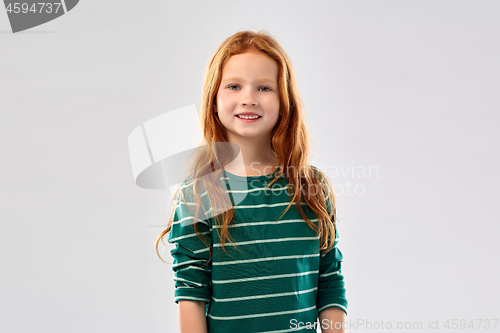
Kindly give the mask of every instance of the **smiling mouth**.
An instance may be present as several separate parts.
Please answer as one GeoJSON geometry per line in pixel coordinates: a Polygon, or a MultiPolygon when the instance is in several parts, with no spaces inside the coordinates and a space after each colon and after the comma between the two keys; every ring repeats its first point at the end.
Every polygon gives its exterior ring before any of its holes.
{"type": "Polygon", "coordinates": [[[253,120],[261,118],[263,116],[243,116],[237,115],[235,116],[241,119],[249,120],[253,120]]]}

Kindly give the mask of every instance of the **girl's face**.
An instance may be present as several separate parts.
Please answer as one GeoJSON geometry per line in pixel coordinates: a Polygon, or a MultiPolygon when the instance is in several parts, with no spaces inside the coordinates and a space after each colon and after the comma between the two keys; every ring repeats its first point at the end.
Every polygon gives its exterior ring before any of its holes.
{"type": "Polygon", "coordinates": [[[280,107],[278,85],[278,65],[276,61],[265,53],[254,50],[249,50],[244,53],[231,56],[226,61],[222,69],[222,80],[216,96],[216,111],[222,124],[227,131],[229,142],[240,142],[245,138],[271,140],[271,132],[278,120],[280,107]],[[237,116],[242,113],[250,113],[260,116],[257,120],[245,120],[237,116]]]}

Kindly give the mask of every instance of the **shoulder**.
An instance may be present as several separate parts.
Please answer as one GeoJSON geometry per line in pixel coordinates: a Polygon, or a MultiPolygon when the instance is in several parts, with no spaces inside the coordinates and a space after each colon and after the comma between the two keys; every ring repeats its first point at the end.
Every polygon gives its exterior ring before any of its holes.
{"type": "MultiPolygon", "coordinates": [[[[326,197],[327,207],[328,211],[331,211],[332,207],[332,205],[330,199],[327,195],[328,194],[332,196],[334,196],[334,192],[331,187],[333,186],[330,181],[326,173],[325,173],[320,170],[315,166],[311,165],[311,167],[314,171],[319,180],[322,184],[321,185],[324,193],[326,197]]],[[[336,215],[336,208],[334,208],[335,213],[336,215]]]]}
{"type": "Polygon", "coordinates": [[[197,179],[192,175],[188,176],[179,184],[177,189],[178,193],[176,196],[176,204],[179,205],[179,200],[185,202],[188,206],[195,207],[199,206],[202,210],[204,215],[202,220],[207,220],[213,216],[212,206],[208,192],[212,190],[212,185],[209,183],[205,185],[204,181],[208,181],[202,177],[197,179]]]}
{"type": "Polygon", "coordinates": [[[196,189],[197,189],[196,193],[199,195],[203,195],[204,191],[204,187],[201,181],[199,181],[195,182],[195,177],[193,176],[195,175],[189,175],[179,184],[178,185],[178,189],[183,195],[186,201],[190,201],[190,202],[194,201],[195,195],[195,184],[196,182],[196,189]]]}
{"type": "Polygon", "coordinates": [[[313,165],[310,165],[310,167],[319,179],[322,180],[324,178],[325,174],[317,167],[313,165]]]}
{"type": "Polygon", "coordinates": [[[310,165],[311,169],[312,169],[316,176],[320,181],[324,183],[324,184],[328,189],[328,178],[326,174],[317,167],[313,165],[310,165]]]}

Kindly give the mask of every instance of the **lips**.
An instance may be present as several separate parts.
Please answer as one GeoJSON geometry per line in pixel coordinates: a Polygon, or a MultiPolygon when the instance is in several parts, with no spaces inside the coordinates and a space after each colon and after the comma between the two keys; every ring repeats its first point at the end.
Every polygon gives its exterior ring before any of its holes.
{"type": "Polygon", "coordinates": [[[239,115],[234,116],[237,117],[241,119],[248,119],[253,120],[261,118],[263,116],[257,115],[256,114],[250,115],[241,114],[239,115]],[[242,118],[245,117],[247,118],[242,118]]]}
{"type": "Polygon", "coordinates": [[[246,123],[254,123],[259,121],[262,117],[260,116],[237,116],[239,115],[235,116],[238,120],[239,122],[246,123]],[[247,118],[242,118],[245,117],[247,118]]]}
{"type": "Polygon", "coordinates": [[[244,111],[237,114],[238,115],[242,115],[251,116],[260,115],[256,113],[251,111],[244,111]]]}

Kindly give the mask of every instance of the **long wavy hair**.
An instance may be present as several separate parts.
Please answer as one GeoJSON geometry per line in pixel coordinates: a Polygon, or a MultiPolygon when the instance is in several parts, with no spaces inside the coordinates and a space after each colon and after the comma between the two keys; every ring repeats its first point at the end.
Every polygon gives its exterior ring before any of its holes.
{"type": "MultiPolygon", "coordinates": [[[[328,178],[323,172],[309,164],[309,156],[312,143],[306,120],[306,114],[301,101],[294,71],[290,59],[275,39],[266,32],[240,31],[226,39],[218,48],[208,62],[204,77],[200,109],[199,113],[203,135],[202,143],[190,157],[186,169],[193,186],[194,216],[199,216],[203,189],[211,189],[206,191],[212,211],[228,205],[228,196],[221,186],[220,180],[225,167],[235,156],[229,145],[218,145],[213,143],[229,142],[226,130],[214,110],[217,92],[221,83],[223,66],[231,56],[243,53],[251,48],[265,53],[275,60],[279,66],[278,80],[280,104],[278,121],[272,131],[271,147],[277,157],[279,171],[266,188],[272,185],[282,175],[287,179],[293,194],[292,200],[280,217],[284,215],[294,201],[301,215],[307,223],[320,237],[320,253],[327,253],[334,246],[336,217],[335,206],[335,194],[328,178]],[[317,226],[308,218],[301,208],[301,201],[305,202],[315,213],[318,219],[317,226]]],[[[229,231],[229,226],[234,216],[234,207],[214,216],[214,220],[222,249],[226,252],[223,245],[228,241],[234,247],[229,231]]],[[[175,210],[174,204],[166,229],[156,239],[156,253],[165,263],[158,251],[158,244],[171,231],[175,210]]],[[[212,246],[198,228],[199,222],[194,222],[194,229],[197,235],[210,251],[210,262],[213,258],[212,246]]],[[[180,186],[173,194],[174,203],[181,197],[185,200],[180,186]]]]}

